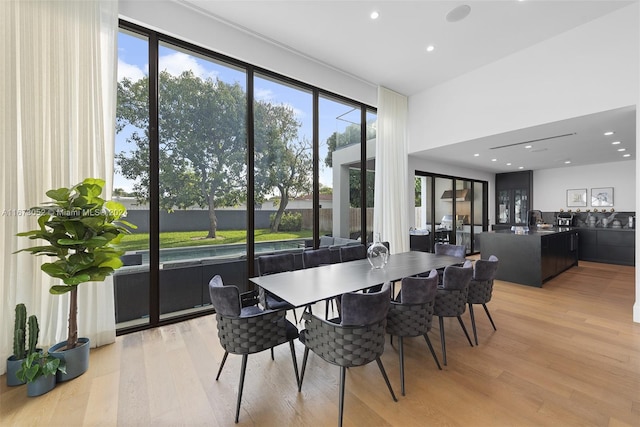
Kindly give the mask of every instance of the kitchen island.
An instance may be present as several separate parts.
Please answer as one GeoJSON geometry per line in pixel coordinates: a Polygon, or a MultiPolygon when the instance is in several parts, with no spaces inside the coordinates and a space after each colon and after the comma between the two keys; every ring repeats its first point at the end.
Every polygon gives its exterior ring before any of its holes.
{"type": "Polygon", "coordinates": [[[484,260],[491,255],[497,256],[500,262],[496,278],[502,280],[530,286],[541,287],[545,281],[578,264],[578,231],[572,227],[556,227],[545,230],[533,229],[523,234],[517,234],[510,230],[501,230],[479,233],[481,256],[484,260]]]}

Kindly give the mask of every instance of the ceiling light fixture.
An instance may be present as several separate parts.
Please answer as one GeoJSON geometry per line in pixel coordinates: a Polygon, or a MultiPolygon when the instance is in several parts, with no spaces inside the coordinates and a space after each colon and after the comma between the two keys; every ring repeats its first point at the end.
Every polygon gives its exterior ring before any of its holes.
{"type": "Polygon", "coordinates": [[[511,163],[506,163],[507,166],[511,166],[513,164],[511,163]]]}
{"type": "Polygon", "coordinates": [[[524,169],[524,166],[519,166],[518,169],[524,169]]]}
{"type": "Polygon", "coordinates": [[[570,160],[566,160],[565,162],[564,160],[564,164],[569,164],[572,162],[570,160]]]}
{"type": "Polygon", "coordinates": [[[621,143],[620,141],[615,141],[610,144],[614,145],[617,145],[621,143]]]}
{"type": "Polygon", "coordinates": [[[608,131],[604,133],[605,136],[609,136],[614,134],[614,132],[612,131],[608,131]]]}
{"type": "Polygon", "coordinates": [[[621,148],[617,149],[618,152],[622,152],[626,151],[626,148],[621,148]]]}
{"type": "Polygon", "coordinates": [[[626,153],[628,154],[624,154],[623,157],[626,157],[624,158],[629,157],[632,155],[630,154],[626,153]]]}
{"type": "Polygon", "coordinates": [[[446,18],[447,22],[456,22],[460,21],[464,19],[470,14],[471,8],[469,5],[461,5],[456,7],[447,13],[446,18]]]}
{"type": "Polygon", "coordinates": [[[379,18],[379,12],[377,11],[373,11],[372,13],[371,11],[370,18],[373,20],[375,20],[379,18]]]}
{"type": "Polygon", "coordinates": [[[474,156],[474,157],[478,157],[481,155],[479,153],[475,153],[474,156]]]}
{"type": "Polygon", "coordinates": [[[496,162],[498,160],[494,158],[495,159],[491,159],[492,162],[496,162]]]}
{"type": "Polygon", "coordinates": [[[532,148],[532,146],[531,145],[527,145],[523,148],[528,149],[532,148]]]}
{"type": "Polygon", "coordinates": [[[427,52],[431,52],[434,51],[435,47],[436,46],[430,45],[428,46],[427,46],[426,50],[427,52]]]}

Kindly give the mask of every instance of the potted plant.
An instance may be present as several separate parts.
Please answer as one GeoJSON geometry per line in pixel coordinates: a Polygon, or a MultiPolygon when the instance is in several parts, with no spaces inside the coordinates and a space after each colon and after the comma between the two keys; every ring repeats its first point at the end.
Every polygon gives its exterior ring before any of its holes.
{"type": "Polygon", "coordinates": [[[54,388],[56,384],[56,374],[59,372],[65,372],[65,368],[64,361],[54,357],[46,352],[33,352],[23,361],[21,368],[17,373],[17,377],[22,381],[27,383],[27,395],[31,397],[38,396],[46,393],[54,388]]]}
{"type": "Polygon", "coordinates": [[[15,315],[13,341],[13,355],[8,358],[6,367],[7,381],[7,386],[14,386],[26,383],[18,379],[17,374],[23,362],[29,354],[36,352],[36,346],[39,334],[39,328],[36,315],[30,315],[27,322],[27,313],[26,306],[22,303],[18,303],[15,308],[15,315]],[[27,324],[28,326],[29,336],[28,347],[26,342],[27,332],[27,324]]]}
{"type": "Polygon", "coordinates": [[[114,247],[129,230],[136,227],[121,218],[127,213],[123,205],[114,201],[106,201],[100,197],[105,181],[101,179],[89,178],[70,188],[61,188],[49,190],[45,194],[53,200],[30,210],[38,216],[38,229],[17,234],[32,239],[44,239],[48,244],[21,249],[17,252],[28,252],[37,256],[44,255],[56,258],[54,262],[44,263],[40,269],[50,276],[62,280],[62,284],[53,285],[49,291],[53,294],[60,295],[68,293],[70,297],[67,340],[48,349],[52,356],[64,359],[66,363],[66,375],[58,374],[58,380],[63,381],[77,377],[87,370],[90,344],[88,338],[78,338],[77,309],[77,288],[81,283],[102,281],[123,265],[120,257],[124,252],[114,247]]]}

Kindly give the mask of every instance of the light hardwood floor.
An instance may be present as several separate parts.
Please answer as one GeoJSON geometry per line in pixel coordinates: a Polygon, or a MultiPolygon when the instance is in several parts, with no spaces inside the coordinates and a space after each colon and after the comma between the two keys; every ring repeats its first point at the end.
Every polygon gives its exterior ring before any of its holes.
{"type": "MultiPolygon", "coordinates": [[[[354,426],[640,426],[640,324],[632,323],[632,306],[634,302],[634,268],[583,262],[538,289],[497,281],[489,307],[498,328],[494,333],[482,309],[476,309],[480,346],[470,348],[455,319],[446,319],[448,366],[438,371],[422,338],[405,339],[406,397],[400,396],[398,355],[396,348],[388,344],[382,359],[399,401],[394,404],[375,364],[349,369],[347,375],[344,425],[354,426]]],[[[241,357],[230,355],[219,382],[214,380],[223,352],[218,341],[214,315],[177,324],[119,337],[114,344],[92,350],[90,371],[71,382],[60,384],[51,392],[38,398],[27,398],[24,386],[8,388],[4,377],[0,378],[0,425],[94,426],[232,426],[241,357]]],[[[286,345],[276,348],[274,362],[266,352],[250,356],[239,426],[332,426],[337,424],[339,369],[311,354],[301,394],[297,392],[289,350],[286,345]]],[[[440,358],[439,338],[436,319],[430,337],[440,358]]],[[[301,366],[303,346],[296,342],[298,362],[301,366]]],[[[470,329],[468,313],[463,317],[470,329]]]]}

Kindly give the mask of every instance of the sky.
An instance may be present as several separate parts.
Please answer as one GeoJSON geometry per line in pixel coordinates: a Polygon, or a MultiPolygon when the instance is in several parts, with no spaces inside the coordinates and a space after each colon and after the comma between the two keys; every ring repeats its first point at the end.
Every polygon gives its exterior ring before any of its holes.
{"type": "MultiPolygon", "coordinates": [[[[192,70],[194,74],[202,78],[218,79],[230,83],[238,83],[246,90],[246,78],[243,72],[198,56],[164,45],[159,50],[159,68],[177,76],[187,70],[192,70]]],[[[312,94],[256,75],[254,83],[254,91],[256,99],[290,106],[301,124],[298,137],[312,140],[312,94]]],[[[335,132],[342,132],[350,121],[359,121],[359,111],[351,113],[352,107],[321,97],[319,108],[320,138],[320,183],[332,187],[332,171],[323,164],[327,151],[326,139],[335,132]]],[[[125,78],[137,80],[147,75],[149,71],[147,41],[120,31],[118,41],[118,80],[125,78]]],[[[128,152],[135,148],[133,144],[126,142],[127,136],[134,130],[129,126],[116,136],[115,153],[128,152]]],[[[131,191],[133,183],[119,175],[116,166],[116,174],[114,178],[114,188],[122,188],[126,191],[131,191]]]]}

